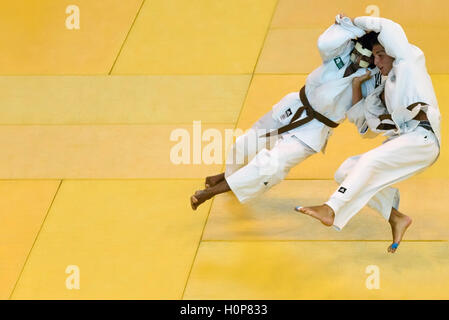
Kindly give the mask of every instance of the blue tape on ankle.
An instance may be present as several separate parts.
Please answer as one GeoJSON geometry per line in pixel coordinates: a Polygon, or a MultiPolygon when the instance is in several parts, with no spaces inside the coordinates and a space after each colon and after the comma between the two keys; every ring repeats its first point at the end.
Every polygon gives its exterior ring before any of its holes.
{"type": "Polygon", "coordinates": [[[399,244],[397,243],[393,243],[391,247],[394,249],[397,249],[399,244]]]}
{"type": "Polygon", "coordinates": [[[296,209],[294,210],[299,211],[300,208],[301,210],[302,206],[298,206],[294,208],[296,209]]]}

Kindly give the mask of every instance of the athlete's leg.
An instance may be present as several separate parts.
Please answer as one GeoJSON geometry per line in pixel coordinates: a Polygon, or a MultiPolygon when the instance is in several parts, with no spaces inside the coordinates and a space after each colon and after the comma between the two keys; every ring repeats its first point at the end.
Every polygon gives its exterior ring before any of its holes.
{"type": "MultiPolygon", "coordinates": [[[[412,132],[400,136],[364,154],[360,157],[337,190],[325,205],[297,209],[319,220],[326,225],[332,225],[340,231],[352,217],[377,193],[390,185],[403,180],[425,169],[435,161],[439,153],[438,143],[433,133],[419,127],[412,132]]],[[[405,223],[406,227],[393,229],[394,238],[401,238],[406,229],[410,224],[405,223]]],[[[390,208],[389,222],[394,228],[396,215],[400,216],[395,208],[390,208]],[[390,218],[391,213],[395,213],[395,217],[390,218]]]]}
{"type": "Polygon", "coordinates": [[[263,193],[284,179],[292,167],[297,165],[308,157],[316,152],[294,136],[287,136],[277,141],[274,147],[270,150],[264,149],[257,154],[248,164],[226,178],[230,187],[240,202],[246,201],[263,193]]]}

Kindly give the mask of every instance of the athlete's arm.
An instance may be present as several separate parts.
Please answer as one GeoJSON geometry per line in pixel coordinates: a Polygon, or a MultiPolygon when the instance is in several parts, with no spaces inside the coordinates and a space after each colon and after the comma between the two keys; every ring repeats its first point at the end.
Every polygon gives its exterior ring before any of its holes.
{"type": "Polygon", "coordinates": [[[362,87],[361,89],[362,83],[371,78],[371,74],[370,70],[367,70],[367,71],[364,75],[357,77],[354,78],[352,82],[352,105],[354,105],[360,101],[363,97],[362,92],[362,87]]]}
{"type": "Polygon", "coordinates": [[[327,61],[336,57],[342,54],[348,46],[351,39],[355,39],[364,35],[365,31],[358,27],[353,24],[350,18],[340,14],[336,16],[335,23],[326,30],[318,39],[318,48],[323,61],[327,61]]]}
{"type": "Polygon", "coordinates": [[[376,17],[363,16],[365,17],[358,17],[354,19],[354,24],[366,31],[374,31],[380,33],[378,37],[379,43],[384,47],[387,54],[388,55],[397,59],[405,59],[409,56],[411,52],[409,43],[404,31],[400,25],[388,19],[376,17]]]}

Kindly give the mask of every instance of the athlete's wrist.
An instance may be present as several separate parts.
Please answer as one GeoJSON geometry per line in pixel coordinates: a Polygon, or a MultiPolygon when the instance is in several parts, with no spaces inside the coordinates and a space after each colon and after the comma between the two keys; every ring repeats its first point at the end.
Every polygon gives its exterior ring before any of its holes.
{"type": "Polygon", "coordinates": [[[352,87],[355,88],[360,87],[363,81],[361,79],[355,78],[354,78],[352,82],[352,87]]]}

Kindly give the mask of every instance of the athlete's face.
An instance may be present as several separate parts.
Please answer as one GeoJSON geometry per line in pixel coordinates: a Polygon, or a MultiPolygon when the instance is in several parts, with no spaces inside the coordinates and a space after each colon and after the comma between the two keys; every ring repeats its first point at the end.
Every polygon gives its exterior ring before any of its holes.
{"type": "Polygon", "coordinates": [[[356,58],[355,64],[357,68],[357,69],[361,68],[360,64],[362,60],[363,61],[369,64],[369,65],[373,64],[373,56],[369,57],[362,55],[355,50],[352,52],[354,53],[356,58]]]}
{"type": "Polygon", "coordinates": [[[386,54],[385,49],[379,44],[375,44],[373,47],[374,64],[378,67],[382,75],[386,76],[391,70],[393,66],[393,64],[394,58],[386,54]]]}

